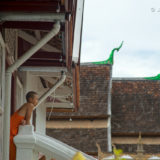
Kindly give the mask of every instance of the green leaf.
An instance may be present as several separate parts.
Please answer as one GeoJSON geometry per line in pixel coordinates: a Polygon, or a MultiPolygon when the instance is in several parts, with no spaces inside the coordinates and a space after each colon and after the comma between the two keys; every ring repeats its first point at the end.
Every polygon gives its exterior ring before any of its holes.
{"type": "Polygon", "coordinates": [[[123,150],[119,149],[113,149],[114,153],[116,156],[120,156],[123,152],[123,150]]]}

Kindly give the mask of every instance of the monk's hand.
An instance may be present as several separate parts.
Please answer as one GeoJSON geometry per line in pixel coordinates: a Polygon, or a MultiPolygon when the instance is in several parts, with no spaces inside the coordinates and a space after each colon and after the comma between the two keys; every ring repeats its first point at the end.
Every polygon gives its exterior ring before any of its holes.
{"type": "Polygon", "coordinates": [[[26,124],[26,120],[22,120],[21,123],[21,125],[25,125],[26,124]]]}

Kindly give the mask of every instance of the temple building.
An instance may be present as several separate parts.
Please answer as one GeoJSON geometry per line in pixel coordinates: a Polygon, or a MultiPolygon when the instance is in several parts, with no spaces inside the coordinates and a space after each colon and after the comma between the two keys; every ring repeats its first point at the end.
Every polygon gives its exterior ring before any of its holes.
{"type": "MultiPolygon", "coordinates": [[[[91,155],[96,156],[98,155],[98,150],[96,146],[96,142],[100,145],[102,152],[109,156],[111,155],[112,148],[112,144],[116,144],[116,147],[123,150],[124,154],[129,155],[135,159],[141,155],[145,159],[152,157],[153,155],[160,156],[160,129],[159,122],[160,124],[159,114],[160,110],[159,107],[160,103],[159,99],[160,95],[160,80],[150,80],[142,78],[112,78],[112,65],[106,64],[100,64],[84,63],[80,65],[80,106],[77,112],[59,112],[61,113],[53,112],[49,121],[47,119],[47,134],[56,138],[91,155]],[[142,138],[138,139],[140,132],[142,138]]],[[[49,114],[47,111],[47,117],[49,114]]]]}
{"type": "MultiPolygon", "coordinates": [[[[115,158],[117,155],[113,152],[115,147],[123,150],[122,158],[139,160],[148,159],[160,159],[160,96],[160,81],[158,80],[139,78],[118,78],[112,77],[113,62],[110,58],[105,65],[105,63],[80,63],[84,4],[84,0],[1,0],[0,3],[0,128],[0,160],[9,160],[10,121],[10,117],[20,106],[26,102],[25,97],[26,93],[32,90],[38,93],[39,97],[39,102],[32,116],[32,125],[28,125],[20,126],[18,133],[13,139],[17,149],[16,160],[38,160],[42,154],[48,160],[71,160],[75,155],[82,154],[86,160],[97,160],[97,158],[105,160],[115,158]]],[[[119,47],[112,51],[118,51],[122,47],[123,41],[119,47]]],[[[111,52],[111,59],[114,52],[111,52]]]]}

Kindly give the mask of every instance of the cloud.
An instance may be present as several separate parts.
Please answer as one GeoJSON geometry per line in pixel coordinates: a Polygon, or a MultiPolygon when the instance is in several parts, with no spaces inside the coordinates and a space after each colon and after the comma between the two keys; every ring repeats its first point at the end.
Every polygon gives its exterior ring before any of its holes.
{"type": "Polygon", "coordinates": [[[144,51],[136,52],[131,52],[128,54],[124,52],[122,54],[121,50],[119,53],[115,54],[114,60],[115,62],[113,68],[113,77],[122,77],[120,76],[127,77],[144,77],[153,76],[157,75],[160,71],[160,67],[158,67],[159,61],[160,60],[156,57],[160,57],[160,53],[159,52],[155,52],[152,54],[148,53],[144,51]],[[140,54],[140,56],[137,55],[140,54]]]}
{"type": "Polygon", "coordinates": [[[146,75],[157,74],[160,70],[158,59],[160,58],[160,22],[159,20],[160,16],[160,12],[152,12],[150,8],[154,8],[158,10],[158,5],[160,9],[160,0],[140,0],[142,1],[134,0],[86,0],[85,2],[84,21],[82,41],[82,45],[81,62],[101,61],[107,59],[112,49],[119,46],[122,40],[124,40],[124,44],[122,48],[119,53],[115,55],[115,61],[113,75],[116,76],[141,76],[146,75]]]}

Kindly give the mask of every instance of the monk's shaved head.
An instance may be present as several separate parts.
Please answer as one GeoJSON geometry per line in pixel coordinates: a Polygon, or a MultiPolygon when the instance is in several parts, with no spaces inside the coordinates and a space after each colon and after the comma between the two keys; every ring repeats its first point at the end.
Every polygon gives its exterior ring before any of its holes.
{"type": "Polygon", "coordinates": [[[39,95],[35,92],[33,91],[31,91],[26,94],[26,98],[27,102],[29,102],[29,98],[32,98],[33,99],[35,95],[39,95]]]}

